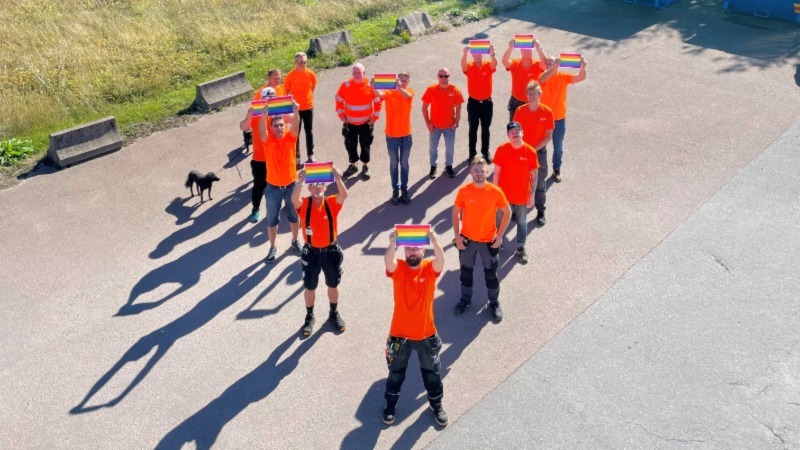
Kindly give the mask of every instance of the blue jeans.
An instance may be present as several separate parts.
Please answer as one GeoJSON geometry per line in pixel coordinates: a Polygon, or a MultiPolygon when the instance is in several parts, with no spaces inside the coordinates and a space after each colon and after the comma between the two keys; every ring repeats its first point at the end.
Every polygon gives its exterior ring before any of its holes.
{"type": "Polygon", "coordinates": [[[552,138],[554,150],[553,153],[553,170],[560,170],[562,162],[563,150],[563,142],[566,130],[565,123],[565,119],[555,120],[555,126],[552,138]]]}
{"type": "Polygon", "coordinates": [[[291,197],[296,181],[289,185],[284,187],[280,187],[267,183],[265,191],[266,209],[266,218],[268,227],[274,227],[278,225],[279,221],[279,214],[281,207],[281,202],[285,203],[285,208],[287,212],[289,223],[297,223],[299,220],[297,213],[291,202],[291,197]]]}
{"type": "Polygon", "coordinates": [[[430,165],[436,167],[438,163],[438,147],[440,136],[444,135],[445,147],[445,166],[453,166],[455,135],[455,129],[451,128],[441,129],[434,127],[433,131],[430,135],[430,165]]]}
{"type": "Polygon", "coordinates": [[[386,139],[389,156],[390,164],[391,185],[393,190],[398,190],[406,191],[407,187],[409,172],[409,156],[412,145],[412,135],[396,138],[387,136],[386,139]],[[400,179],[398,184],[398,162],[400,167],[399,176],[400,179]]]}
{"type": "MultiPolygon", "coordinates": [[[[516,241],[519,246],[524,246],[527,236],[527,204],[517,205],[509,203],[509,206],[511,210],[511,216],[509,224],[509,228],[512,224],[516,224],[516,241]]],[[[498,210],[497,217],[497,225],[499,228],[502,218],[502,212],[498,210]]]]}

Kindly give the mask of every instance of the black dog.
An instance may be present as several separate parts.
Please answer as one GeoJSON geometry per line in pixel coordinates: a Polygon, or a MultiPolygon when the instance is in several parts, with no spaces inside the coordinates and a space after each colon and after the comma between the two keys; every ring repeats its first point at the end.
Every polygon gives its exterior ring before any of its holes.
{"type": "Polygon", "coordinates": [[[203,196],[203,192],[207,189],[209,192],[209,200],[213,200],[211,194],[212,183],[215,181],[221,181],[214,172],[210,172],[204,175],[200,172],[193,169],[188,175],[185,186],[189,188],[192,195],[190,198],[195,196],[193,186],[196,185],[202,202],[204,201],[203,196]]]}

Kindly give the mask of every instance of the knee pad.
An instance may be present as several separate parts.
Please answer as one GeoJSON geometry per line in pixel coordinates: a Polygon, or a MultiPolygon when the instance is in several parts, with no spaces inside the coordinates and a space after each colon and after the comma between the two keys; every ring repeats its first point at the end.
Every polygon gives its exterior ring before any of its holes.
{"type": "Polygon", "coordinates": [[[465,267],[466,266],[461,266],[460,277],[460,281],[462,286],[469,287],[473,287],[473,269],[465,267]]]}
{"type": "Polygon", "coordinates": [[[496,273],[496,269],[484,269],[485,279],[487,289],[499,289],[499,280],[496,273]]]}

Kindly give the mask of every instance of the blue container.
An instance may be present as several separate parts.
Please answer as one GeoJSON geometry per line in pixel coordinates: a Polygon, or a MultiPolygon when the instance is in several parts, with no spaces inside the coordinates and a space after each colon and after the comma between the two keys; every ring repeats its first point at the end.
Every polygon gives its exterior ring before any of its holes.
{"type": "Polygon", "coordinates": [[[800,0],[725,0],[723,8],[732,12],[785,21],[790,22],[795,22],[800,21],[800,17],[794,11],[793,2],[800,2],[800,0]]]}

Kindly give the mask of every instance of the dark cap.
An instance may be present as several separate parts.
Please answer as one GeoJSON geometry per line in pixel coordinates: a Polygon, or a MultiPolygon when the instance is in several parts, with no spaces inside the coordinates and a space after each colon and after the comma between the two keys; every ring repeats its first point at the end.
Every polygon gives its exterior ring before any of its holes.
{"type": "Polygon", "coordinates": [[[521,129],[521,125],[519,122],[513,121],[509,123],[508,122],[507,128],[506,126],[507,132],[513,129],[518,128],[516,129],[521,129]]]}

